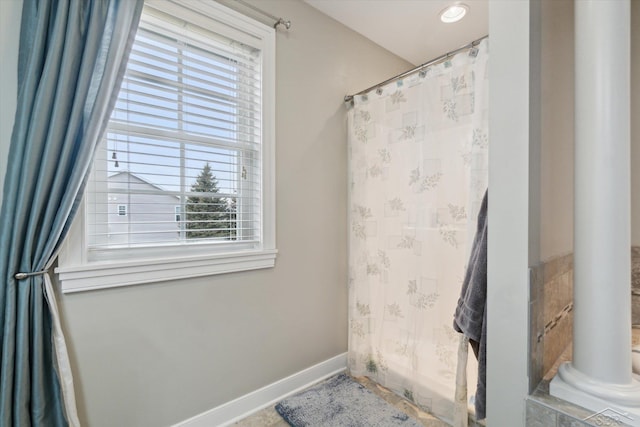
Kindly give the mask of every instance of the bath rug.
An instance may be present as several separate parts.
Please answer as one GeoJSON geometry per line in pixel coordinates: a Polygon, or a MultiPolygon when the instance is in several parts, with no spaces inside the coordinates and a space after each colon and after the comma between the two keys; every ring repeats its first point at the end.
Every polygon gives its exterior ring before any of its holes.
{"type": "Polygon", "coordinates": [[[414,427],[422,427],[421,423],[396,408],[345,374],[339,374],[317,385],[285,399],[276,405],[275,410],[293,427],[389,427],[393,426],[414,427]]]}

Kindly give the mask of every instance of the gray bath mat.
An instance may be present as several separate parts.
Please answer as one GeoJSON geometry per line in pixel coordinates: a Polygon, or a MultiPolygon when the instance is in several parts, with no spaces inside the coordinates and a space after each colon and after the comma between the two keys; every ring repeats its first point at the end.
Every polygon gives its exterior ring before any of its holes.
{"type": "Polygon", "coordinates": [[[389,427],[393,426],[414,427],[422,427],[418,421],[397,409],[362,385],[353,380],[345,374],[339,374],[319,384],[292,396],[278,403],[274,409],[293,427],[389,427]]]}

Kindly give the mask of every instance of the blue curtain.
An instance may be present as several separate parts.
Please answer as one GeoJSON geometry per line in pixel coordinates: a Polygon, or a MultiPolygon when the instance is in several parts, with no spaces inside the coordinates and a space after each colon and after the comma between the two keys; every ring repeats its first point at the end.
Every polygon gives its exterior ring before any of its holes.
{"type": "Polygon", "coordinates": [[[22,16],[18,65],[18,101],[7,166],[0,220],[0,422],[1,426],[53,426],[77,424],[73,385],[50,282],[47,273],[65,236],[80,202],[93,155],[114,104],[142,8],[142,0],[24,0],[22,16]]]}

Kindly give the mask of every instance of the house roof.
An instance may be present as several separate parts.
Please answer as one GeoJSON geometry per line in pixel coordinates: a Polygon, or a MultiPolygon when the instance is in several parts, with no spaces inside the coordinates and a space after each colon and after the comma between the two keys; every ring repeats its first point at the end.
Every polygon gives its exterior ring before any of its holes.
{"type": "MultiPolygon", "coordinates": [[[[150,186],[154,188],[163,192],[170,193],[167,190],[131,172],[127,171],[122,171],[108,176],[107,180],[112,180],[117,177],[128,176],[130,181],[132,179],[139,182],[150,186]]],[[[171,194],[173,196],[179,199],[181,197],[171,194]]]]}

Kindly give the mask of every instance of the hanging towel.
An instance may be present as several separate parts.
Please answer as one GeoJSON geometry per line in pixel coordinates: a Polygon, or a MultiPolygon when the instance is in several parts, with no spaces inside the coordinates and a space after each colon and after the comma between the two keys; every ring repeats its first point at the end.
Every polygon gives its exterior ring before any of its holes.
{"type": "Polygon", "coordinates": [[[477,229],[472,248],[470,258],[462,287],[461,293],[454,316],[454,329],[468,337],[471,345],[478,360],[478,379],[475,398],[476,419],[480,420],[486,417],[486,327],[487,265],[487,215],[488,191],[486,191],[483,198],[477,221],[477,229]]]}

